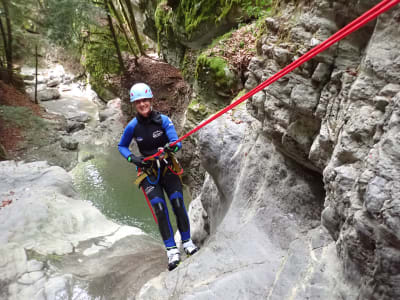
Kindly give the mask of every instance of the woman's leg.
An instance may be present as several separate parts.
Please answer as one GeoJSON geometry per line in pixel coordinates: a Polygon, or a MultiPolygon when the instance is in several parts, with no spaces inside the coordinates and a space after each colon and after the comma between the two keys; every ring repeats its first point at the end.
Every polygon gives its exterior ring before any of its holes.
{"type": "Polygon", "coordinates": [[[150,200],[152,206],[155,214],[157,218],[160,234],[167,249],[171,248],[176,247],[176,244],[174,238],[173,230],[170,222],[168,210],[164,197],[164,194],[161,186],[159,183],[155,185],[150,184],[146,177],[141,184],[142,189],[147,195],[150,200]]]}
{"type": "Polygon", "coordinates": [[[177,222],[177,226],[181,236],[182,242],[190,240],[190,225],[188,216],[183,199],[182,186],[179,176],[175,175],[169,169],[161,179],[161,183],[165,190],[168,196],[172,206],[177,222]]]}

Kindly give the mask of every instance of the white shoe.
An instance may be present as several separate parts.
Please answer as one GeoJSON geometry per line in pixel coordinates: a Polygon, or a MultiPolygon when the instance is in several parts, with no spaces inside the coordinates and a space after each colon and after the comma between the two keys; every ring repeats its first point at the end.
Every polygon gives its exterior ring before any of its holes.
{"type": "Polygon", "coordinates": [[[197,246],[193,243],[191,239],[189,239],[189,240],[183,243],[183,247],[186,254],[188,255],[192,255],[198,251],[199,250],[197,246]]]}
{"type": "Polygon", "coordinates": [[[168,262],[168,270],[170,271],[174,269],[179,265],[180,261],[180,254],[179,250],[175,247],[167,250],[168,262]]]}

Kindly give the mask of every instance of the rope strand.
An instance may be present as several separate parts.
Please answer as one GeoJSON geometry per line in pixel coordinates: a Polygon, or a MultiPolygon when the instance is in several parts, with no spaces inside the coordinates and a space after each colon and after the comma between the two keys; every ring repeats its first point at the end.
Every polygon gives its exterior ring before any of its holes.
{"type": "MultiPolygon", "coordinates": [[[[381,14],[398,4],[400,0],[384,0],[338,31],[330,37],[281,70],[234,102],[229,105],[201,123],[196,127],[171,144],[171,147],[175,145],[213,121],[228,111],[232,109],[266,87],[284,76],[325,50],[334,44],[360,28],[381,14]]],[[[146,160],[159,155],[164,151],[160,149],[157,153],[145,159],[146,160]]]]}

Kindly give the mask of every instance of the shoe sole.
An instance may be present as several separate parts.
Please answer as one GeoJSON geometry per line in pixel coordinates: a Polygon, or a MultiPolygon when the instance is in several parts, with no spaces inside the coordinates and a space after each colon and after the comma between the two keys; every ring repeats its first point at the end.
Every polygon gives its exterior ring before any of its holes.
{"type": "Polygon", "coordinates": [[[178,267],[180,263],[180,261],[174,265],[170,265],[172,266],[168,265],[168,270],[171,271],[178,267]]]}
{"type": "Polygon", "coordinates": [[[194,250],[192,253],[187,253],[185,250],[186,255],[189,257],[193,255],[199,251],[199,249],[194,250]]]}

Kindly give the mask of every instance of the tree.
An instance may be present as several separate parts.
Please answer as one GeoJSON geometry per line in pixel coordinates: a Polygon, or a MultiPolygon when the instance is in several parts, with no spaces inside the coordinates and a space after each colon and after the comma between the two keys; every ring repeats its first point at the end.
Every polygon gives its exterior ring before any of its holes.
{"type": "Polygon", "coordinates": [[[104,0],[104,6],[106,13],[109,27],[112,37],[113,37],[114,45],[116,49],[117,54],[119,63],[121,68],[121,70],[125,71],[124,63],[118,41],[117,37],[113,24],[110,11],[108,1],[110,0],[104,0]]]}
{"type": "Polygon", "coordinates": [[[3,8],[1,16],[5,19],[5,22],[6,26],[3,25],[3,21],[0,17],[0,27],[4,46],[4,50],[6,59],[6,64],[8,75],[8,81],[12,83],[13,71],[13,49],[12,51],[13,38],[9,8],[9,0],[1,0],[1,3],[3,8]]]}
{"type": "Polygon", "coordinates": [[[117,19],[119,26],[120,29],[123,33],[130,49],[132,54],[134,54],[135,58],[137,58],[137,56],[126,31],[124,25],[124,23],[120,14],[120,13],[115,6],[112,0],[110,0],[109,3],[111,9],[113,13],[117,19]]]}
{"type": "MultiPolygon", "coordinates": [[[[129,16],[128,18],[125,12],[126,19],[131,30],[134,36],[134,38],[139,49],[141,55],[146,56],[146,54],[143,48],[143,47],[137,28],[136,20],[135,19],[133,9],[130,0],[124,0],[124,2],[128,10],[129,16]]],[[[125,9],[122,0],[119,0],[120,2],[121,7],[123,10],[125,9]]]]}

